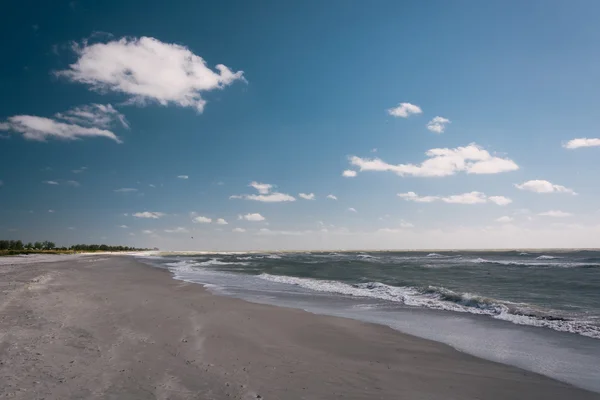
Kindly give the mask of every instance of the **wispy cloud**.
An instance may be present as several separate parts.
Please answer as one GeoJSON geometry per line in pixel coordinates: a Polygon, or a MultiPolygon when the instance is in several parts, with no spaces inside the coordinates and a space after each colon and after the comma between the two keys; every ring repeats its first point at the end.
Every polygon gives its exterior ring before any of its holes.
{"type": "Polygon", "coordinates": [[[393,172],[400,176],[435,177],[443,177],[453,175],[459,172],[465,172],[469,174],[493,174],[520,169],[512,159],[493,156],[481,147],[474,143],[465,147],[451,148],[436,148],[425,152],[429,158],[420,164],[389,164],[380,159],[367,159],[354,156],[350,156],[350,164],[359,167],[360,171],[388,171],[393,172]]]}
{"type": "Polygon", "coordinates": [[[338,200],[338,199],[335,195],[331,194],[330,194],[326,196],[327,199],[334,200],[338,200]]]}
{"type": "Polygon", "coordinates": [[[84,166],[85,167],[79,167],[81,168],[72,170],[72,172],[77,174],[85,172],[88,168],[84,166]]]}
{"type": "Polygon", "coordinates": [[[420,114],[424,111],[418,106],[410,103],[404,102],[406,103],[400,103],[397,107],[391,108],[387,110],[388,114],[395,117],[407,118],[411,115],[415,115],[420,114]]]}
{"type": "Polygon", "coordinates": [[[74,180],[69,180],[65,182],[65,185],[76,187],[82,186],[80,184],[80,183],[74,180]]]}
{"type": "Polygon", "coordinates": [[[212,222],[212,219],[204,216],[197,216],[192,219],[192,220],[194,223],[198,223],[207,224],[212,222]]]}
{"type": "Polygon", "coordinates": [[[306,200],[315,200],[315,194],[313,193],[299,193],[299,197],[300,197],[306,200]]]}
{"type": "Polygon", "coordinates": [[[48,213],[55,213],[55,210],[50,209],[49,208],[48,213]]]}
{"type": "Polygon", "coordinates": [[[239,233],[243,233],[247,231],[243,228],[238,228],[240,227],[232,229],[232,232],[239,233]]]}
{"type": "Polygon", "coordinates": [[[177,228],[165,229],[164,232],[169,233],[188,233],[189,231],[189,230],[183,227],[175,227],[177,228]]]}
{"type": "Polygon", "coordinates": [[[563,145],[564,148],[569,149],[576,149],[586,147],[596,147],[600,146],[600,138],[576,138],[578,139],[573,139],[564,144],[563,145]]]}
{"type": "Polygon", "coordinates": [[[147,234],[152,234],[155,232],[152,230],[142,230],[142,233],[147,234]]]}
{"type": "Polygon", "coordinates": [[[183,107],[193,107],[199,112],[203,111],[206,101],[201,97],[202,93],[223,88],[238,80],[244,80],[242,71],[234,72],[224,65],[218,64],[215,72],[206,66],[206,62],[183,45],[165,43],[149,36],[139,38],[126,38],[91,44],[87,41],[72,46],[78,58],[67,70],[56,72],[57,76],[88,85],[99,92],[115,92],[130,95],[130,103],[141,105],[154,102],[164,106],[171,104],[183,107]]]}
{"type": "Polygon", "coordinates": [[[564,186],[553,184],[546,180],[531,180],[525,182],[521,184],[514,184],[518,189],[530,191],[538,193],[566,193],[574,195],[577,195],[577,193],[571,189],[564,186]]]}
{"type": "Polygon", "coordinates": [[[60,184],[56,181],[48,180],[42,182],[49,185],[58,185],[60,184]]]}
{"type": "Polygon", "coordinates": [[[134,217],[139,218],[154,219],[158,219],[166,215],[165,213],[159,212],[152,212],[146,211],[144,212],[139,212],[132,214],[134,217]]]}
{"type": "Polygon", "coordinates": [[[254,188],[255,189],[260,193],[258,194],[266,194],[270,192],[273,188],[275,186],[271,184],[261,183],[254,181],[249,184],[249,186],[254,188]]]}
{"type": "Polygon", "coordinates": [[[447,203],[460,204],[481,204],[490,202],[501,206],[509,204],[513,201],[505,196],[488,196],[480,192],[472,191],[474,192],[465,193],[457,195],[445,196],[420,196],[413,192],[401,193],[397,196],[404,199],[404,200],[422,203],[430,203],[439,201],[447,203]]]}
{"type": "Polygon", "coordinates": [[[443,117],[437,116],[432,119],[432,120],[428,122],[426,126],[429,131],[440,134],[444,132],[446,128],[447,125],[451,123],[452,122],[448,119],[443,117]]]}
{"type": "Polygon", "coordinates": [[[177,178],[185,180],[186,180],[190,177],[187,175],[178,175],[177,178]]]}
{"type": "Polygon", "coordinates": [[[2,130],[8,130],[22,134],[25,139],[37,141],[45,141],[49,139],[74,140],[91,137],[102,137],[109,138],[121,144],[121,141],[109,128],[112,122],[117,120],[126,125],[125,118],[110,105],[104,105],[94,104],[89,106],[82,106],[68,111],[64,113],[57,113],[54,119],[50,118],[28,115],[18,115],[9,117],[7,121],[2,123],[2,130]]]}
{"type": "Polygon", "coordinates": [[[559,218],[569,217],[573,215],[573,214],[566,212],[565,212],[558,210],[553,210],[545,212],[544,212],[537,214],[540,216],[545,216],[559,218]]]}
{"type": "Polygon", "coordinates": [[[270,192],[275,186],[271,184],[259,183],[254,181],[248,184],[259,192],[259,195],[253,194],[232,195],[228,198],[233,199],[243,199],[264,202],[270,203],[277,202],[291,202],[296,200],[292,195],[276,192],[270,192]]]}
{"type": "Polygon", "coordinates": [[[119,227],[123,229],[127,229],[130,228],[126,225],[120,225],[119,227]]]}
{"type": "Polygon", "coordinates": [[[258,222],[263,221],[266,219],[261,214],[257,213],[251,213],[244,215],[240,215],[239,214],[238,219],[243,220],[254,222],[258,222]]]}
{"type": "Polygon", "coordinates": [[[503,216],[496,219],[496,222],[503,223],[509,223],[513,221],[515,219],[509,216],[503,216]]]}
{"type": "Polygon", "coordinates": [[[69,123],[84,126],[94,126],[100,128],[108,128],[112,126],[116,120],[119,124],[128,129],[129,125],[124,115],[119,112],[110,104],[91,104],[77,107],[63,113],[57,113],[55,117],[69,123]]]}
{"type": "Polygon", "coordinates": [[[347,209],[349,212],[353,212],[356,213],[357,211],[355,208],[351,207],[347,209]]]}
{"type": "Polygon", "coordinates": [[[357,176],[357,172],[353,170],[344,170],[342,174],[343,177],[352,178],[357,176]]]}
{"type": "Polygon", "coordinates": [[[121,188],[119,189],[115,189],[114,192],[121,193],[125,193],[136,192],[139,190],[135,188],[121,188]]]}

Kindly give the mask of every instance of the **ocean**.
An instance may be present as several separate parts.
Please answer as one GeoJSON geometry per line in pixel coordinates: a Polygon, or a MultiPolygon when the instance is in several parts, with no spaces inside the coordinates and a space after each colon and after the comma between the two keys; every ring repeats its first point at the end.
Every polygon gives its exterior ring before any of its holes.
{"type": "Polygon", "coordinates": [[[403,332],[449,344],[459,350],[481,357],[541,373],[600,393],[600,251],[442,251],[436,252],[308,252],[286,253],[163,253],[159,256],[142,257],[143,261],[171,271],[175,279],[202,284],[218,294],[237,297],[250,301],[304,309],[310,312],[347,317],[386,325],[403,332]]]}

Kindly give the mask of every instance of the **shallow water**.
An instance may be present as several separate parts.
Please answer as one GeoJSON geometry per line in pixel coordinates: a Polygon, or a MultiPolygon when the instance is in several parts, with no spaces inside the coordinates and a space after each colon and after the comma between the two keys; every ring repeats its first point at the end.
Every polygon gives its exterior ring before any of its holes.
{"type": "Polygon", "coordinates": [[[419,253],[415,252],[234,254],[169,255],[145,260],[155,265],[169,268],[177,279],[206,284],[214,291],[252,301],[305,309],[311,312],[348,317],[386,325],[404,332],[446,343],[460,350],[485,358],[517,366],[600,392],[600,255],[599,251],[533,253],[513,252],[463,252],[419,253]]]}

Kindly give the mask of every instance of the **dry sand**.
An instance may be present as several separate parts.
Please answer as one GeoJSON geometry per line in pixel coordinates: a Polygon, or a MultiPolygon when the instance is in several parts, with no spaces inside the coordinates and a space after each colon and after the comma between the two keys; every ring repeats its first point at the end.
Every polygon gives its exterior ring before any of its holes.
{"type": "Polygon", "coordinates": [[[173,280],[166,271],[146,266],[126,257],[92,256],[41,264],[0,266],[0,396],[18,399],[412,399],[599,399],[600,395],[584,391],[554,380],[515,368],[479,359],[456,351],[445,345],[402,334],[384,327],[341,318],[314,315],[303,311],[249,303],[240,300],[212,295],[200,286],[173,280]]]}

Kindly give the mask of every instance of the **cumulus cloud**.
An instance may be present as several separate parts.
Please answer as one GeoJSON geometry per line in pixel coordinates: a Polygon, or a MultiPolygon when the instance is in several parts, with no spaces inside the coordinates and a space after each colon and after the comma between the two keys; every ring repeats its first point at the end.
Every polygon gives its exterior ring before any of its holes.
{"type": "Polygon", "coordinates": [[[501,206],[509,204],[513,201],[505,196],[487,196],[483,193],[475,191],[457,195],[445,196],[420,196],[413,192],[401,193],[397,196],[404,199],[404,200],[422,203],[430,203],[439,201],[454,204],[481,204],[490,202],[501,206]]]}
{"type": "Polygon", "coordinates": [[[446,128],[447,125],[451,123],[452,122],[448,119],[443,117],[437,116],[432,119],[432,120],[428,122],[426,126],[429,131],[440,134],[444,132],[446,128]]]}
{"type": "Polygon", "coordinates": [[[334,200],[338,200],[338,199],[335,195],[331,194],[330,194],[326,196],[327,199],[334,200]]]}
{"type": "Polygon", "coordinates": [[[186,180],[190,177],[187,175],[178,175],[177,178],[185,180],[186,180]]]}
{"type": "Polygon", "coordinates": [[[119,189],[115,189],[114,192],[121,193],[136,192],[139,190],[135,188],[121,188],[119,189]]]}
{"type": "Polygon", "coordinates": [[[578,195],[573,190],[564,186],[552,184],[551,182],[544,180],[531,180],[525,182],[521,184],[515,184],[515,187],[522,190],[526,190],[538,193],[566,193],[574,195],[578,195]]]}
{"type": "Polygon", "coordinates": [[[569,149],[576,149],[584,147],[596,147],[600,146],[600,138],[576,138],[578,139],[573,139],[564,144],[563,145],[564,148],[569,149]]]}
{"type": "Polygon", "coordinates": [[[253,194],[233,195],[228,198],[233,199],[243,199],[270,203],[273,202],[291,202],[297,200],[292,196],[287,194],[276,192],[271,192],[275,185],[260,183],[254,181],[248,184],[259,192],[259,195],[253,194]]]}
{"type": "Polygon", "coordinates": [[[264,221],[265,219],[261,214],[257,213],[251,213],[244,215],[240,215],[239,214],[238,219],[247,220],[245,221],[257,222],[264,221]]]}
{"type": "Polygon", "coordinates": [[[192,221],[195,223],[211,223],[212,221],[212,219],[204,216],[197,216],[192,219],[192,221]]]}
{"type": "Polygon", "coordinates": [[[49,185],[58,185],[60,184],[56,181],[48,180],[42,182],[49,185]]]}
{"type": "Polygon", "coordinates": [[[188,233],[189,231],[189,230],[183,227],[175,227],[177,228],[165,229],[164,232],[169,233],[188,233]]]}
{"type": "Polygon", "coordinates": [[[103,43],[90,44],[86,41],[80,44],[74,44],[73,48],[79,59],[66,70],[57,72],[57,76],[63,77],[71,81],[85,84],[100,92],[115,92],[128,95],[131,103],[141,105],[154,102],[165,106],[171,104],[183,107],[193,107],[199,112],[203,112],[206,102],[202,97],[202,93],[223,88],[238,80],[244,80],[242,71],[234,72],[224,65],[220,64],[216,65],[216,72],[209,68],[204,60],[186,47],[181,45],[165,43],[151,37],[124,38],[103,43]]]}
{"type": "Polygon", "coordinates": [[[493,174],[511,171],[519,169],[518,165],[511,159],[494,156],[477,144],[473,143],[465,147],[449,148],[436,148],[425,152],[429,158],[420,164],[389,164],[380,159],[367,159],[354,156],[350,156],[350,164],[359,167],[360,171],[389,171],[401,176],[432,177],[443,177],[453,175],[460,171],[469,174],[493,174]]]}
{"type": "Polygon", "coordinates": [[[501,217],[496,219],[496,222],[503,223],[509,223],[513,221],[513,218],[509,216],[503,216],[501,217]]]}
{"type": "Polygon", "coordinates": [[[306,200],[315,200],[315,196],[314,193],[307,193],[309,194],[303,193],[299,193],[299,197],[300,197],[306,200]]]}
{"type": "Polygon", "coordinates": [[[129,128],[129,124],[124,116],[110,104],[91,104],[73,108],[67,112],[54,114],[56,118],[74,124],[84,126],[94,126],[100,128],[110,128],[115,122],[119,122],[124,128],[129,128]]]}
{"type": "Polygon", "coordinates": [[[343,177],[349,177],[347,178],[355,177],[357,176],[357,172],[353,170],[344,170],[342,174],[343,177]]]}
{"type": "Polygon", "coordinates": [[[240,227],[232,229],[232,232],[239,233],[243,233],[247,231],[243,228],[238,228],[240,227]]]}
{"type": "Polygon", "coordinates": [[[572,216],[572,214],[567,212],[565,212],[558,210],[550,210],[552,211],[543,212],[538,214],[538,215],[543,216],[553,217],[560,218],[568,217],[572,216]]]}
{"type": "MultiPolygon", "coordinates": [[[[119,122],[123,127],[130,128],[124,116],[111,105],[92,104],[76,107],[63,113],[54,114],[55,119],[28,115],[17,115],[8,118],[7,122],[1,123],[2,130],[8,130],[23,134],[24,139],[39,141],[45,141],[50,138],[66,140],[75,140],[88,137],[105,137],[121,143],[120,139],[109,129],[115,122],[119,122]]],[[[72,172],[83,172],[84,168],[72,172]]]]}
{"type": "Polygon", "coordinates": [[[347,209],[349,212],[353,212],[356,213],[357,211],[355,208],[351,207],[347,209]]]}
{"type": "Polygon", "coordinates": [[[388,109],[387,111],[389,115],[396,117],[407,118],[411,115],[421,114],[422,110],[419,106],[408,103],[400,103],[397,107],[388,109]]]}
{"type": "Polygon", "coordinates": [[[221,218],[219,218],[216,220],[216,224],[221,225],[227,225],[228,223],[225,219],[221,218]]]}
{"type": "Polygon", "coordinates": [[[144,212],[139,212],[132,214],[134,217],[138,218],[157,219],[167,215],[161,212],[150,212],[146,211],[144,212]]]}

